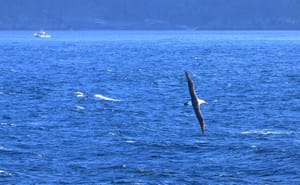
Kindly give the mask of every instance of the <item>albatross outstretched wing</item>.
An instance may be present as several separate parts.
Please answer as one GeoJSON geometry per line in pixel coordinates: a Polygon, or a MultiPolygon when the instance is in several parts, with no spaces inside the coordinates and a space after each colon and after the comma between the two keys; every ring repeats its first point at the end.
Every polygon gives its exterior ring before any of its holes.
{"type": "Polygon", "coordinates": [[[195,113],[201,127],[201,130],[204,135],[205,131],[205,122],[200,110],[200,106],[198,104],[197,108],[196,106],[193,106],[194,108],[195,113]]]}
{"type": "Polygon", "coordinates": [[[194,110],[195,113],[201,127],[201,130],[204,135],[205,129],[205,122],[200,110],[200,105],[198,99],[199,101],[199,99],[195,90],[194,84],[192,79],[188,72],[185,72],[185,75],[187,79],[188,83],[189,92],[191,97],[191,100],[194,110]]]}

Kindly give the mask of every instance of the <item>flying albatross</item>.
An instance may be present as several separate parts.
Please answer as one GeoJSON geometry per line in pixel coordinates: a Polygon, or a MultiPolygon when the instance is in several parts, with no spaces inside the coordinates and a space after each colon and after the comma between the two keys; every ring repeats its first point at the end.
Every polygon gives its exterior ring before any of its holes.
{"type": "Polygon", "coordinates": [[[194,109],[194,111],[201,127],[202,133],[203,135],[205,131],[205,122],[200,110],[200,105],[204,103],[206,104],[208,103],[204,100],[200,99],[197,95],[197,94],[195,90],[194,84],[192,79],[188,72],[185,71],[185,75],[187,79],[188,83],[189,93],[190,93],[192,105],[194,109]]]}

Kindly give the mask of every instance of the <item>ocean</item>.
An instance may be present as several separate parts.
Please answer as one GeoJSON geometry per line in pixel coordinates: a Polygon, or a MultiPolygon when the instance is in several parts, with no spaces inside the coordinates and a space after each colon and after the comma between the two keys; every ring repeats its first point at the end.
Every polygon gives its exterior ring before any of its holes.
{"type": "Polygon", "coordinates": [[[49,31],[51,38],[35,38],[32,31],[0,31],[0,184],[7,184],[254,184],[300,184],[300,32],[293,31],[49,31]],[[206,122],[206,133],[202,134],[192,106],[184,104],[190,100],[184,71],[188,71],[193,78],[198,95],[209,103],[201,106],[201,110],[206,122]]]}

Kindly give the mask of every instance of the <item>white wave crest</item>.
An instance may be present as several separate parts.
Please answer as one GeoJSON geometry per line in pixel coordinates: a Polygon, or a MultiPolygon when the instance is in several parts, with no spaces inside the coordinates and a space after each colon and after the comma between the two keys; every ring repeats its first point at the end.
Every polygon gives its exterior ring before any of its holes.
{"type": "Polygon", "coordinates": [[[7,123],[3,122],[4,123],[0,123],[0,125],[1,125],[7,126],[16,127],[16,124],[11,123],[7,123]]]}
{"type": "Polygon", "coordinates": [[[95,94],[95,97],[103,100],[112,101],[121,101],[121,100],[107,97],[100,94],[95,94]]]}
{"type": "Polygon", "coordinates": [[[8,149],[3,146],[0,145],[0,152],[1,150],[4,151],[8,151],[8,149]]]}
{"type": "Polygon", "coordinates": [[[9,175],[7,176],[12,176],[13,174],[7,171],[3,170],[0,169],[0,174],[9,175]]]}
{"type": "Polygon", "coordinates": [[[79,97],[84,97],[86,95],[82,92],[78,91],[77,93],[76,91],[76,96],[79,97]]]}
{"type": "Polygon", "coordinates": [[[85,107],[78,105],[74,106],[79,110],[84,110],[85,108],[85,107]]]}
{"type": "Polygon", "coordinates": [[[241,133],[244,134],[259,134],[263,135],[276,134],[290,134],[290,132],[284,132],[276,131],[272,131],[265,129],[261,129],[263,130],[255,130],[245,131],[241,133]]]}
{"type": "Polygon", "coordinates": [[[114,132],[109,132],[108,134],[112,136],[115,136],[117,134],[114,132]]]}
{"type": "Polygon", "coordinates": [[[126,143],[130,143],[131,144],[136,143],[136,141],[130,140],[126,140],[126,143]]]}

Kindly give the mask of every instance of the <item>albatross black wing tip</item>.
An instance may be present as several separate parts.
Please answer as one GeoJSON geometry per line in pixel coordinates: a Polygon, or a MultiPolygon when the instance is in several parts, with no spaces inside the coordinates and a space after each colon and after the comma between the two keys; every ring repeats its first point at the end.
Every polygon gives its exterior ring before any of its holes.
{"type": "Polygon", "coordinates": [[[190,75],[187,71],[183,71],[185,72],[185,75],[187,79],[191,79],[190,75]]]}
{"type": "Polygon", "coordinates": [[[205,129],[201,127],[202,134],[205,134],[205,129]]]}

